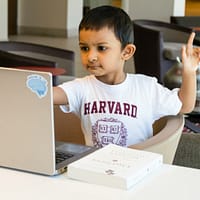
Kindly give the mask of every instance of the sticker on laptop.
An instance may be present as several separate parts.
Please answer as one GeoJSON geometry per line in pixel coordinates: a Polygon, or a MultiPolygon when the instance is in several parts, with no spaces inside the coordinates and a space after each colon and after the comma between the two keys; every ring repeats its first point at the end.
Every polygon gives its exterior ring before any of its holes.
{"type": "Polygon", "coordinates": [[[42,76],[36,74],[32,74],[32,75],[27,76],[27,79],[26,84],[28,88],[40,98],[42,98],[46,96],[48,89],[48,85],[47,87],[48,83],[47,80],[42,76]]]}

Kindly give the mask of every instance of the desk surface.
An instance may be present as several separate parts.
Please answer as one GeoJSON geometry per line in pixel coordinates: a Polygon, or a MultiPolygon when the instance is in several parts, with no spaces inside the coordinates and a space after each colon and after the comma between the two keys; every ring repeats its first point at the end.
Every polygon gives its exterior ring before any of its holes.
{"type": "Polygon", "coordinates": [[[171,200],[169,199],[178,200],[199,199],[200,174],[200,170],[169,165],[164,165],[160,169],[146,177],[129,191],[114,188],[97,185],[93,185],[86,183],[68,179],[67,173],[53,177],[49,177],[27,173],[1,168],[0,169],[0,197],[4,200],[12,200],[18,199],[25,200],[40,200],[49,199],[47,200],[69,199],[78,200],[76,199],[99,200],[105,200],[109,199],[120,200],[145,200],[149,199],[158,200],[171,200]]]}

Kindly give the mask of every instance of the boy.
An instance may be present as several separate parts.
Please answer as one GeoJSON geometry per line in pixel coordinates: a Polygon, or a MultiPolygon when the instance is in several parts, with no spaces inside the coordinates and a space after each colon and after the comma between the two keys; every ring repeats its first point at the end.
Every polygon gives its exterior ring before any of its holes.
{"type": "Polygon", "coordinates": [[[133,56],[136,49],[133,43],[133,28],[132,23],[129,17],[122,9],[109,6],[102,6],[90,10],[82,20],[79,26],[79,43],[82,63],[85,68],[91,75],[68,82],[54,88],[54,103],[59,104],[64,112],[73,112],[80,117],[86,143],[88,145],[101,147],[110,143],[112,143],[123,146],[128,146],[143,141],[152,136],[152,126],[153,122],[163,116],[191,112],[194,107],[196,96],[196,74],[197,66],[200,60],[200,49],[193,49],[192,44],[194,37],[194,33],[192,33],[186,46],[182,50],[183,72],[183,79],[181,89],[175,89],[171,91],[157,83],[156,79],[142,75],[128,74],[124,73],[124,63],[133,56]]]}

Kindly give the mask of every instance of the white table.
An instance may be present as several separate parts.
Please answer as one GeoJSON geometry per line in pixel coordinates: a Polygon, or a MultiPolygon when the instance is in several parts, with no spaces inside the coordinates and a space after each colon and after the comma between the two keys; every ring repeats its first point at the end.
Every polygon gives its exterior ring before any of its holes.
{"type": "Polygon", "coordinates": [[[17,199],[24,200],[60,200],[62,199],[75,200],[79,199],[84,200],[112,200],[156,200],[194,200],[200,198],[200,170],[169,165],[163,165],[160,169],[148,176],[130,190],[129,191],[103,186],[90,184],[73,180],[67,179],[67,173],[54,177],[49,177],[6,169],[0,167],[0,199],[5,200],[17,199]]]}

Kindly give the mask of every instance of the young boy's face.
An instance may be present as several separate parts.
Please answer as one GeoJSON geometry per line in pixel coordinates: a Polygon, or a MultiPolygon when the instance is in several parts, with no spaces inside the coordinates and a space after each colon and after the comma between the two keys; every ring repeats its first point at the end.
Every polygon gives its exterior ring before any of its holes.
{"type": "Polygon", "coordinates": [[[127,60],[124,55],[124,50],[121,49],[121,44],[114,34],[113,30],[105,27],[97,31],[95,30],[86,30],[84,29],[80,31],[79,36],[79,41],[81,56],[82,64],[90,74],[94,74],[98,79],[106,83],[111,84],[116,84],[123,81],[125,77],[123,70],[125,60],[127,60]]]}

